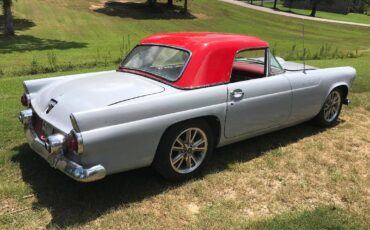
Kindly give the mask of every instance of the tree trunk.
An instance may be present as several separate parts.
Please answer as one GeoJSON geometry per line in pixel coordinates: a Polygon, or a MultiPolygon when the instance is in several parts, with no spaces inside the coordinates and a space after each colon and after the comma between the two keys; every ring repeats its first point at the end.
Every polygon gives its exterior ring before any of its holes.
{"type": "Polygon", "coordinates": [[[274,0],[274,4],[273,9],[277,9],[277,0],[274,0]]]}
{"type": "Polygon", "coordinates": [[[188,1],[186,0],[184,0],[184,12],[187,13],[188,11],[188,1]]]}
{"type": "Polygon", "coordinates": [[[168,0],[168,3],[167,1],[168,6],[171,6],[172,8],[173,4],[173,0],[168,0]]]}
{"type": "Polygon", "coordinates": [[[10,4],[9,6],[5,6],[4,9],[5,23],[4,32],[5,36],[13,36],[15,35],[13,23],[13,18],[10,4]]]}
{"type": "Polygon", "coordinates": [[[310,15],[311,17],[315,17],[316,15],[317,10],[317,6],[318,2],[315,0],[314,0],[312,4],[312,11],[310,15]]]}
{"type": "Polygon", "coordinates": [[[156,1],[158,0],[148,0],[149,5],[151,6],[155,6],[156,5],[156,1]]]}

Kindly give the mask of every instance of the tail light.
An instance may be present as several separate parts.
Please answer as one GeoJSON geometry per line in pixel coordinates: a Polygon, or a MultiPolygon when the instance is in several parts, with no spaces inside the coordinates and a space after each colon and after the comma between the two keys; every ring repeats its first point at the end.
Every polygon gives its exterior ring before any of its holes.
{"type": "Polygon", "coordinates": [[[83,143],[81,134],[76,132],[77,131],[72,130],[68,135],[67,140],[67,144],[68,150],[72,152],[77,154],[81,154],[83,151],[83,143]]]}
{"type": "Polygon", "coordinates": [[[30,105],[30,96],[28,94],[24,93],[21,97],[21,104],[26,107],[30,105]]]}

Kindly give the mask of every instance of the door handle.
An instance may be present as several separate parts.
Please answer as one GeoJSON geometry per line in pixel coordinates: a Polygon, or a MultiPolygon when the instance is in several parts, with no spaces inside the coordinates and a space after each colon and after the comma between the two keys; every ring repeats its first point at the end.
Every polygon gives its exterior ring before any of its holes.
{"type": "Polygon", "coordinates": [[[231,94],[232,98],[237,99],[242,99],[244,95],[244,92],[240,89],[235,89],[235,90],[231,92],[231,94]]]}

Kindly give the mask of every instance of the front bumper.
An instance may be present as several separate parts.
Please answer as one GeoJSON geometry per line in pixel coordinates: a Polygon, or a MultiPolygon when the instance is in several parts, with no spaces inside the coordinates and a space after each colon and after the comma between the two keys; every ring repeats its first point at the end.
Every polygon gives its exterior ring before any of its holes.
{"type": "Polygon", "coordinates": [[[89,182],[98,180],[104,178],[106,175],[106,169],[101,165],[96,165],[88,168],[84,168],[84,167],[69,159],[64,156],[63,153],[54,154],[50,154],[45,147],[45,143],[38,137],[32,125],[28,124],[25,128],[26,137],[29,143],[31,148],[46,160],[47,160],[52,167],[58,169],[68,176],[77,181],[82,182],[89,182]]]}

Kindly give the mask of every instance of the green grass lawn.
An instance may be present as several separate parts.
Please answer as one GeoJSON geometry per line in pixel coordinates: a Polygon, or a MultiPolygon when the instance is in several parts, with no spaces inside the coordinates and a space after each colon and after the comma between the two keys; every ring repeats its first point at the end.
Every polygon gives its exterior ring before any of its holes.
{"type": "Polygon", "coordinates": [[[352,66],[358,70],[358,76],[349,95],[354,105],[344,108],[340,123],[331,129],[323,130],[308,124],[304,124],[242,142],[217,150],[203,177],[180,184],[169,183],[161,178],[150,169],[142,169],[110,176],[99,182],[88,184],[78,184],[52,168],[42,159],[32,152],[26,143],[17,115],[22,108],[18,99],[23,92],[22,81],[68,74],[113,69],[128,47],[133,45],[144,36],[159,32],[174,31],[219,31],[254,35],[268,40],[279,56],[288,57],[292,51],[292,46],[300,47],[301,25],[303,21],[254,11],[223,3],[214,4],[213,0],[190,1],[191,15],[179,16],[173,12],[161,12],[151,13],[137,4],[118,5],[120,9],[131,9],[117,12],[115,8],[102,9],[101,1],[95,0],[38,1],[34,0],[19,0],[14,2],[14,10],[16,18],[17,37],[10,40],[0,37],[0,129],[0,229],[73,228],[92,229],[230,229],[370,229],[369,171],[370,125],[370,74],[367,67],[370,62],[370,30],[364,28],[305,21],[306,31],[306,46],[312,53],[317,52],[326,44],[344,53],[358,53],[355,58],[332,59],[329,55],[323,55],[321,60],[307,60],[308,64],[319,67],[352,66]],[[57,72],[42,74],[38,73],[41,68],[57,72]],[[33,75],[27,74],[34,70],[33,75]]]}
{"type": "Polygon", "coordinates": [[[183,15],[171,12],[159,10],[153,13],[145,8],[139,7],[143,4],[134,4],[122,3],[118,6],[104,6],[95,0],[57,1],[44,1],[39,5],[37,0],[20,0],[14,2],[14,11],[16,18],[17,37],[11,40],[0,37],[0,75],[7,76],[14,76],[40,72],[40,70],[55,69],[54,65],[61,66],[60,69],[87,68],[95,66],[107,66],[119,61],[129,46],[133,46],[142,38],[150,34],[169,31],[216,31],[245,34],[261,37],[269,42],[277,51],[278,55],[284,57],[288,56],[291,48],[295,45],[299,48],[301,44],[301,34],[303,21],[305,25],[306,37],[306,47],[312,53],[317,53],[325,45],[330,45],[333,51],[337,49],[342,53],[368,51],[370,32],[369,28],[354,27],[297,20],[245,9],[224,3],[211,4],[211,0],[203,0],[191,1],[190,6],[192,10],[190,15],[183,15]],[[53,62],[51,57],[55,57],[53,62]]]}
{"type": "MultiPolygon", "coordinates": [[[[370,24],[370,16],[364,14],[352,13],[346,14],[334,13],[322,11],[317,11],[316,17],[327,19],[342,21],[360,23],[366,24],[370,24]]],[[[280,4],[277,4],[277,8],[282,11],[295,13],[296,14],[304,15],[308,16],[311,14],[311,10],[293,8],[285,7],[282,3],[278,3],[280,4]]],[[[274,3],[268,2],[267,2],[263,4],[266,7],[273,8],[274,3]]]]}

